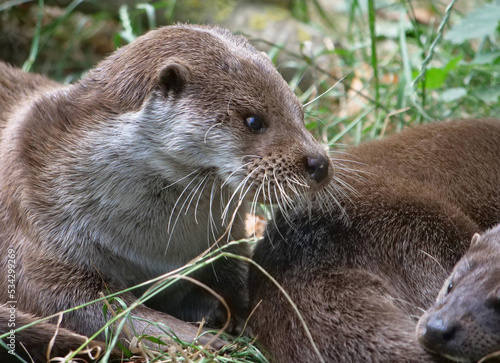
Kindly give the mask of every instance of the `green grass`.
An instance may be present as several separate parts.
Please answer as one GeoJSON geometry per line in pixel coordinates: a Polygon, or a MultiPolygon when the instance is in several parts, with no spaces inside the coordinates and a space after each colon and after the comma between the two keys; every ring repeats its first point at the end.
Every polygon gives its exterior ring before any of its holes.
{"type": "MultiPolygon", "coordinates": [[[[294,70],[289,83],[305,106],[306,126],[324,143],[332,147],[336,144],[354,144],[381,137],[407,126],[447,118],[500,116],[500,53],[498,20],[481,21],[485,14],[494,13],[487,2],[478,2],[474,7],[455,9],[459,4],[454,0],[437,4],[431,0],[416,2],[405,0],[389,2],[362,0],[345,1],[344,12],[333,15],[316,0],[292,0],[289,12],[299,21],[306,23],[321,33],[325,42],[307,53],[308,45],[304,43],[301,53],[283,45],[270,43],[268,39],[253,39],[255,46],[271,45],[269,55],[274,60],[287,59],[282,65],[294,70]],[[426,23],[417,14],[422,8],[430,14],[426,23]],[[303,82],[304,73],[312,76],[312,82],[303,82]],[[473,33],[467,24],[475,24],[473,33]]],[[[73,81],[94,64],[111,48],[128,43],[158,23],[158,10],[167,22],[175,22],[177,1],[155,1],[132,8],[122,7],[117,13],[103,12],[84,14],[77,12],[81,0],[74,0],[65,8],[48,15],[42,12],[43,0],[38,0],[38,5],[25,8],[19,5],[27,1],[9,1],[0,6],[0,20],[17,18],[23,24],[33,28],[32,44],[26,51],[24,69],[45,73],[63,82],[73,81]],[[104,35],[104,49],[99,51],[95,44],[105,32],[111,31],[111,44],[104,35]]],[[[174,337],[173,350],[165,353],[151,351],[151,362],[174,361],[170,354],[178,361],[186,361],[194,356],[195,362],[266,362],[265,357],[248,338],[239,338],[229,347],[219,352],[203,351],[174,337]]],[[[174,276],[166,276],[137,302],[140,303],[206,263],[213,255],[209,255],[194,266],[188,266],[174,276]]],[[[130,317],[133,306],[121,306],[109,325],[122,325],[130,317]]],[[[109,334],[110,345],[116,343],[116,336],[109,334]]],[[[127,348],[122,347],[125,356],[132,354],[127,348]]]]}

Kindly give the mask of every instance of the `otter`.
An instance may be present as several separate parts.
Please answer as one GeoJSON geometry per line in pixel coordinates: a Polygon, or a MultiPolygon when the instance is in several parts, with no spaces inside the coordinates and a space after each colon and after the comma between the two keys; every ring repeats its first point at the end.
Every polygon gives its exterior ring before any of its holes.
{"type": "MultiPolygon", "coordinates": [[[[37,322],[36,326],[28,327],[21,332],[17,332],[13,329],[8,330],[9,334],[4,341],[8,351],[0,350],[0,358],[3,363],[10,362],[21,362],[13,353],[26,360],[32,362],[45,362],[49,361],[49,357],[64,357],[74,352],[76,347],[82,346],[85,348],[76,356],[83,361],[93,361],[100,357],[104,354],[106,347],[104,343],[97,341],[89,342],[88,338],[52,324],[45,322],[37,322]],[[21,349],[16,349],[16,341],[20,341],[24,344],[21,349]],[[53,339],[55,344],[50,344],[53,339]]],[[[0,325],[3,335],[5,327],[11,327],[14,321],[17,327],[24,326],[32,323],[37,320],[37,317],[18,310],[11,304],[4,304],[0,306],[0,325]]],[[[120,355],[118,350],[111,351],[111,357],[119,359],[120,355]]]]}
{"type": "Polygon", "coordinates": [[[274,223],[269,223],[264,239],[255,248],[253,259],[276,280],[289,295],[310,330],[308,334],[295,310],[275,284],[256,267],[251,267],[249,278],[250,304],[254,311],[250,323],[258,341],[275,362],[396,362],[435,362],[445,358],[429,352],[419,345],[415,332],[416,322],[426,308],[430,307],[443,282],[455,264],[465,252],[474,233],[500,222],[500,143],[500,120],[495,119],[443,121],[405,129],[399,134],[333,153],[334,177],[326,189],[313,197],[309,203],[303,201],[280,213],[274,223]]]}
{"type": "Polygon", "coordinates": [[[417,326],[417,335],[420,343],[427,349],[456,362],[476,362],[484,358],[491,354],[498,362],[500,347],[500,284],[499,280],[500,268],[500,224],[480,235],[474,235],[469,249],[455,267],[439,293],[436,302],[420,319],[417,326]]]}
{"type": "MultiPolygon", "coordinates": [[[[244,219],[252,200],[283,204],[289,195],[313,193],[328,184],[332,171],[328,155],[305,128],[303,107],[267,56],[258,51],[243,38],[219,27],[176,25],[151,31],[111,54],[75,84],[65,86],[36,75],[26,74],[5,64],[0,64],[0,240],[0,270],[7,271],[8,255],[13,255],[15,297],[9,296],[7,278],[0,281],[0,304],[16,300],[16,309],[31,316],[45,317],[136,285],[181,267],[212,246],[245,238],[244,219]]],[[[166,324],[181,339],[190,342],[195,340],[199,328],[188,323],[205,319],[210,326],[219,327],[227,318],[226,310],[219,300],[202,288],[186,281],[179,282],[134,310],[133,329],[137,332],[157,335],[165,332],[143,320],[166,324]]],[[[245,319],[248,307],[246,264],[236,259],[223,258],[190,275],[224,298],[235,321],[245,319]]],[[[105,324],[101,302],[64,314],[60,327],[84,336],[92,334],[105,324]]],[[[147,287],[120,295],[121,300],[130,305],[147,287]]],[[[227,251],[245,256],[249,255],[248,245],[238,243],[227,251]]]]}

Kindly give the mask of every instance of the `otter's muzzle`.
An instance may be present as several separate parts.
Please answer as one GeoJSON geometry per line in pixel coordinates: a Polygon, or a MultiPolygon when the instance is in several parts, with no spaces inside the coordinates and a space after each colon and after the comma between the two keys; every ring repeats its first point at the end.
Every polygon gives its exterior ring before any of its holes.
{"type": "Polygon", "coordinates": [[[309,174],[310,178],[314,180],[319,183],[324,180],[328,177],[329,159],[322,155],[318,153],[317,157],[307,157],[306,164],[307,173],[309,174]]]}

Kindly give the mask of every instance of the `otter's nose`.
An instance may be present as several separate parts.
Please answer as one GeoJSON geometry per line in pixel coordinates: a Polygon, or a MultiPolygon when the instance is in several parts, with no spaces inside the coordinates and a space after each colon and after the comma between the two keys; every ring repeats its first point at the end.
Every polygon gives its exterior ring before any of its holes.
{"type": "Polygon", "coordinates": [[[457,329],[457,325],[453,322],[449,322],[438,317],[431,317],[427,323],[425,327],[424,337],[427,343],[432,346],[445,346],[448,342],[452,341],[455,337],[457,329]]]}
{"type": "Polygon", "coordinates": [[[306,166],[307,171],[310,177],[318,183],[324,180],[328,175],[329,159],[319,153],[316,157],[307,157],[306,166]]]}

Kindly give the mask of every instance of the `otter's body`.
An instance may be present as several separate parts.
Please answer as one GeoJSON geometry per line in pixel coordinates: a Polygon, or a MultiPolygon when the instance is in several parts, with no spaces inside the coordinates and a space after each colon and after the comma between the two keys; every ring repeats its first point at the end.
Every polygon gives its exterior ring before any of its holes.
{"type": "MultiPolygon", "coordinates": [[[[477,362],[489,354],[500,351],[500,224],[494,228],[485,232],[481,235],[476,234],[473,238],[470,248],[458,263],[440,291],[436,302],[420,319],[417,326],[417,336],[422,345],[427,349],[457,362],[477,362]]],[[[495,361],[499,361],[498,354],[495,361]]]]}
{"type": "MultiPolygon", "coordinates": [[[[330,362],[386,362],[390,361],[413,362],[436,361],[440,359],[427,353],[418,343],[414,332],[416,319],[431,305],[445,278],[465,251],[473,234],[500,221],[500,143],[500,119],[441,122],[406,130],[387,139],[363,144],[337,156],[348,170],[336,169],[336,177],[330,186],[337,200],[316,198],[312,205],[303,204],[269,224],[267,236],[255,249],[254,259],[281,284],[298,306],[325,361],[330,362]]],[[[251,321],[259,341],[277,362],[317,362],[318,358],[295,313],[282,295],[265,276],[252,267],[250,277],[251,307],[263,300],[251,321]]]]}
{"type": "MultiPolygon", "coordinates": [[[[143,282],[184,265],[214,244],[243,238],[245,214],[252,199],[268,199],[264,193],[280,196],[279,190],[288,190],[290,182],[285,179],[281,164],[286,161],[287,172],[311,190],[317,190],[328,181],[328,158],[304,127],[302,106],[267,57],[254,49],[247,41],[220,28],[178,25],[152,31],[112,54],[74,85],[63,86],[36,75],[24,74],[0,63],[0,118],[2,127],[0,141],[0,254],[5,257],[10,249],[15,256],[15,298],[18,310],[38,316],[46,316],[143,282]]],[[[217,299],[200,287],[181,281],[144,306],[139,306],[133,313],[138,317],[167,324],[181,339],[194,340],[197,329],[174,318],[197,322],[204,316],[211,325],[220,326],[226,319],[226,311],[217,299]]],[[[212,288],[226,299],[234,317],[245,318],[247,309],[246,265],[234,259],[221,259],[191,276],[212,288]]],[[[101,303],[64,315],[61,326],[83,335],[91,334],[104,325],[101,303]]],[[[7,280],[0,281],[0,303],[13,300],[7,293],[7,280]]],[[[129,304],[145,290],[137,290],[120,296],[129,304]]],[[[136,321],[136,330],[157,333],[148,323],[136,321]]],[[[247,245],[241,244],[230,250],[238,254],[248,255],[247,245]]],[[[7,259],[1,259],[0,267],[6,271],[7,259]]]]}

